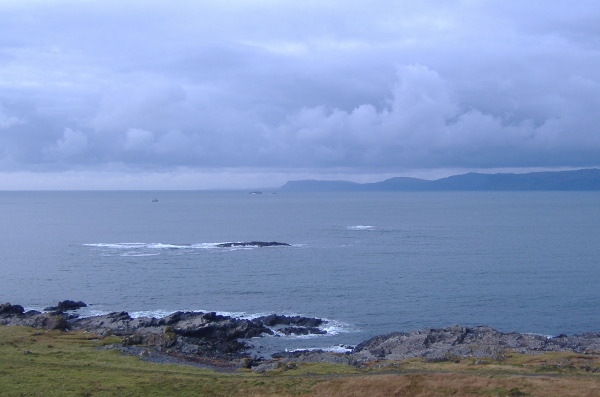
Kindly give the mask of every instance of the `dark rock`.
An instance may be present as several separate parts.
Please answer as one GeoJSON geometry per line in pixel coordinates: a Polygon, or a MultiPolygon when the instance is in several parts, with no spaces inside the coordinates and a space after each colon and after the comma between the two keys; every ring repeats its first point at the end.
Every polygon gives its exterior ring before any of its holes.
{"type": "Polygon", "coordinates": [[[179,322],[175,325],[173,329],[176,334],[184,336],[231,340],[241,338],[250,338],[258,336],[264,333],[271,334],[271,330],[265,327],[259,322],[242,319],[236,319],[225,316],[212,316],[200,315],[198,317],[179,322]]]}
{"type": "Polygon", "coordinates": [[[326,334],[327,332],[317,327],[325,322],[322,319],[298,316],[288,316],[273,314],[270,315],[256,318],[255,320],[267,327],[271,327],[275,331],[280,332],[286,335],[299,335],[322,334],[326,334]]]}
{"type": "Polygon", "coordinates": [[[5,321],[5,325],[28,326],[36,328],[55,330],[66,330],[68,327],[67,316],[60,314],[56,315],[52,313],[43,313],[32,311],[30,311],[25,314],[14,318],[9,321],[5,321]]]}
{"type": "Polygon", "coordinates": [[[135,345],[156,346],[161,350],[173,347],[177,341],[177,337],[170,326],[160,328],[139,329],[135,334],[129,335],[122,339],[123,345],[130,346],[135,345]]]}
{"type": "Polygon", "coordinates": [[[252,242],[230,242],[217,244],[216,246],[221,248],[242,247],[256,247],[279,246],[290,246],[290,244],[277,242],[250,241],[252,242]]]}
{"type": "Polygon", "coordinates": [[[139,345],[144,344],[144,338],[139,334],[132,334],[134,335],[129,335],[125,337],[121,340],[121,343],[125,346],[139,345]]]}
{"type": "Polygon", "coordinates": [[[245,351],[250,347],[243,342],[236,340],[194,337],[186,337],[178,336],[176,345],[174,346],[174,350],[180,353],[188,355],[198,355],[215,358],[225,358],[229,359],[245,357],[245,351]]]}
{"type": "Polygon", "coordinates": [[[323,324],[323,320],[322,319],[297,316],[292,316],[294,317],[289,317],[290,321],[290,324],[297,325],[295,326],[310,327],[317,327],[322,324],[323,324]]]}
{"type": "Polygon", "coordinates": [[[18,305],[12,305],[9,303],[4,303],[0,305],[0,316],[15,315],[20,315],[24,313],[24,309],[22,306],[18,305]]]}
{"type": "Polygon", "coordinates": [[[159,320],[161,323],[161,325],[172,325],[184,320],[187,320],[193,317],[204,314],[201,312],[185,312],[179,311],[171,314],[159,320]]]}
{"type": "Polygon", "coordinates": [[[125,312],[115,312],[104,315],[77,319],[70,322],[71,329],[80,329],[96,333],[103,336],[110,335],[124,336],[132,334],[137,330],[139,321],[135,321],[125,312]]]}
{"type": "Polygon", "coordinates": [[[62,316],[56,316],[52,315],[47,317],[43,322],[42,320],[42,324],[41,328],[52,330],[59,330],[63,331],[67,329],[68,329],[68,324],[66,318],[62,316]]]}
{"type": "Polygon", "coordinates": [[[261,321],[265,326],[267,326],[271,327],[280,324],[289,324],[289,322],[286,322],[282,323],[280,319],[284,319],[287,317],[283,316],[279,316],[275,314],[271,314],[271,315],[259,317],[255,320],[261,321]]]}
{"type": "Polygon", "coordinates": [[[87,307],[87,304],[81,301],[77,302],[70,300],[66,300],[58,303],[58,305],[45,308],[44,310],[47,311],[64,311],[75,310],[80,308],[87,307]]]}
{"type": "Polygon", "coordinates": [[[315,327],[285,327],[278,329],[278,331],[286,335],[299,335],[322,334],[326,334],[326,331],[320,329],[315,327]]]}
{"type": "Polygon", "coordinates": [[[21,306],[17,305],[4,304],[0,306],[2,308],[0,312],[0,324],[4,325],[23,326],[27,326],[39,328],[64,329],[64,323],[60,320],[52,318],[57,317],[64,318],[62,314],[56,315],[49,313],[42,313],[32,310],[25,312],[21,306]]]}
{"type": "Polygon", "coordinates": [[[317,327],[323,323],[322,319],[306,317],[298,316],[288,316],[273,314],[256,318],[256,320],[260,321],[266,326],[273,327],[279,325],[293,325],[305,327],[317,327]]]}
{"type": "Polygon", "coordinates": [[[202,315],[202,318],[207,321],[219,321],[227,319],[231,318],[230,317],[219,315],[218,316],[216,312],[210,312],[202,315]]]}

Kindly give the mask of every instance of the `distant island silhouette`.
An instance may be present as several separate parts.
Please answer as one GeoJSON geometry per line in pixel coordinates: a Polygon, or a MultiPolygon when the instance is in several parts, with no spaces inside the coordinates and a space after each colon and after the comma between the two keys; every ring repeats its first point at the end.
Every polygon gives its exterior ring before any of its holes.
{"type": "Polygon", "coordinates": [[[407,177],[397,177],[374,183],[359,183],[343,181],[301,180],[288,182],[279,189],[283,191],[313,191],[318,192],[341,191],[475,191],[600,191],[600,169],[581,169],[570,171],[535,172],[521,174],[511,173],[498,173],[494,174],[476,173],[469,173],[433,180],[429,180],[407,177]]]}

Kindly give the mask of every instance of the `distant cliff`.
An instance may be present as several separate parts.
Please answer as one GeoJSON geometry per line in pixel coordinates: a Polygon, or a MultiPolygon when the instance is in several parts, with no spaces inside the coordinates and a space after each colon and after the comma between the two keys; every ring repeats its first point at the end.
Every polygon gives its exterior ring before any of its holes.
{"type": "Polygon", "coordinates": [[[489,174],[477,173],[470,173],[433,180],[425,180],[416,178],[402,177],[391,178],[380,182],[363,184],[345,181],[326,181],[312,180],[290,181],[280,188],[281,191],[316,191],[320,192],[335,191],[595,191],[600,190],[600,169],[584,169],[572,171],[536,172],[520,174],[508,173],[489,174]]]}

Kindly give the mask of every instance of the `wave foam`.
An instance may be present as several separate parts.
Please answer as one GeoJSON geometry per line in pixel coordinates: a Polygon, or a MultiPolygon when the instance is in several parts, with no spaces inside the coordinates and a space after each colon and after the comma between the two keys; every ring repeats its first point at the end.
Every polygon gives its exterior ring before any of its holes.
{"type": "MultiPolygon", "coordinates": [[[[290,340],[305,339],[311,339],[334,336],[345,333],[356,332],[356,328],[349,324],[338,321],[325,318],[320,318],[323,322],[318,328],[326,333],[322,334],[309,334],[305,335],[285,334],[278,330],[279,326],[269,327],[274,333],[273,337],[290,340]]],[[[158,309],[154,310],[138,311],[128,313],[132,318],[143,317],[149,317],[160,318],[165,317],[177,311],[188,311],[208,313],[209,312],[214,312],[218,315],[226,316],[239,319],[245,319],[252,320],[261,317],[265,317],[275,313],[269,312],[250,313],[246,312],[218,311],[202,309],[184,310],[169,310],[158,309]]],[[[301,316],[301,314],[293,313],[282,314],[290,317],[297,316],[301,316]]],[[[266,334],[262,337],[268,337],[266,334]]]]}
{"type": "Polygon", "coordinates": [[[334,320],[325,320],[325,322],[320,328],[324,331],[329,335],[337,335],[341,333],[344,333],[351,332],[350,326],[347,324],[342,323],[334,320]]]}
{"type": "Polygon", "coordinates": [[[148,245],[145,243],[90,243],[88,244],[84,244],[82,245],[91,247],[100,248],[106,248],[121,249],[142,248],[148,245]]]}
{"type": "Polygon", "coordinates": [[[332,346],[326,347],[321,347],[293,349],[285,349],[285,351],[291,353],[305,351],[321,351],[344,354],[352,352],[355,348],[353,346],[343,345],[336,345],[332,346]]]}
{"type": "Polygon", "coordinates": [[[368,225],[356,225],[352,226],[348,226],[347,229],[350,230],[373,230],[374,228],[374,226],[368,225]]]}
{"type": "Polygon", "coordinates": [[[258,246],[247,245],[239,246],[224,247],[221,245],[229,242],[219,242],[184,244],[178,244],[155,242],[150,243],[136,242],[123,242],[119,243],[87,243],[82,245],[101,251],[103,255],[136,256],[154,256],[159,255],[164,252],[173,251],[187,251],[210,250],[232,251],[243,250],[250,250],[258,248],[258,246]]]}

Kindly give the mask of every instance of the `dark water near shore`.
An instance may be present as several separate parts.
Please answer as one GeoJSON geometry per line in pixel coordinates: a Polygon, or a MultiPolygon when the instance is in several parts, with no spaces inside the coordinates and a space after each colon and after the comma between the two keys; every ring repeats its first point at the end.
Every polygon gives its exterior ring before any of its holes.
{"type": "Polygon", "coordinates": [[[550,335],[600,330],[600,192],[330,193],[290,193],[250,195],[245,192],[0,192],[0,301],[38,309],[65,299],[82,300],[92,305],[85,314],[124,310],[134,314],[162,315],[178,310],[208,310],[248,316],[273,313],[313,316],[331,320],[327,328],[331,335],[306,338],[262,338],[261,345],[282,344],[292,347],[328,347],[342,343],[354,344],[376,334],[458,324],[470,326],[485,324],[503,331],[529,332],[550,335]],[[292,247],[217,248],[214,243],[255,240],[288,242],[292,247]]]}

